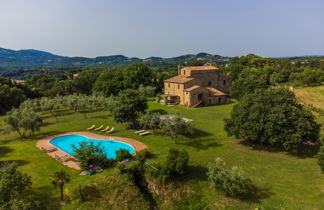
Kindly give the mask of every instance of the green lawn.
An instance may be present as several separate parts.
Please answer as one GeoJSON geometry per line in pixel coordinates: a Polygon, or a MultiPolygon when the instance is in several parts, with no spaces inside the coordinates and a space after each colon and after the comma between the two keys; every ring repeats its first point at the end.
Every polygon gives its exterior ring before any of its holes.
{"type": "MultiPolygon", "coordinates": [[[[126,124],[116,124],[112,118],[107,116],[107,112],[95,112],[88,114],[88,119],[83,119],[83,115],[65,110],[59,118],[60,122],[55,124],[55,119],[43,113],[45,125],[39,134],[24,140],[19,139],[17,134],[1,135],[0,142],[0,160],[14,160],[19,162],[22,171],[32,176],[33,180],[33,186],[39,196],[54,208],[59,207],[59,191],[51,187],[48,181],[48,177],[57,170],[63,169],[71,175],[73,181],[66,187],[73,188],[79,184],[83,185],[97,180],[109,174],[114,174],[118,171],[114,169],[107,170],[103,173],[92,176],[79,176],[77,171],[64,166],[35,147],[35,142],[43,137],[59,133],[74,131],[83,131],[92,124],[101,124],[114,126],[118,130],[113,135],[134,138],[147,144],[156,157],[154,161],[165,155],[168,149],[173,147],[186,149],[190,155],[190,162],[191,168],[187,179],[190,186],[204,195],[212,208],[240,209],[252,209],[260,204],[267,209],[278,209],[282,207],[286,209],[323,209],[324,203],[324,175],[322,175],[314,157],[297,157],[281,151],[272,152],[264,149],[258,149],[243,145],[236,140],[227,136],[223,128],[224,124],[223,119],[228,117],[234,104],[190,109],[180,106],[169,107],[151,102],[149,102],[149,110],[163,110],[168,113],[173,114],[180,113],[185,117],[193,119],[193,124],[197,133],[190,137],[180,137],[177,146],[173,144],[170,138],[166,136],[154,135],[142,137],[135,135],[132,130],[128,130],[126,124]],[[226,197],[221,193],[210,188],[205,175],[207,163],[214,160],[218,156],[225,160],[229,166],[240,165],[258,188],[251,199],[245,200],[234,199],[226,197]]],[[[68,204],[62,207],[68,209],[73,208],[68,204]]],[[[4,125],[0,125],[1,131],[4,125]]]]}

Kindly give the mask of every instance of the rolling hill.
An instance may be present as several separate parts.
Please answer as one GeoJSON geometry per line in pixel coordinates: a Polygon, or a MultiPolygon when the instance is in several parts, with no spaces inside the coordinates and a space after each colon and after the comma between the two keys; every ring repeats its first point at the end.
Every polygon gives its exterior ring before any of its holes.
{"type": "Polygon", "coordinates": [[[151,57],[143,59],[134,57],[127,57],[123,55],[102,56],[93,58],[79,57],[69,57],[57,55],[47,52],[32,49],[28,50],[13,50],[2,48],[0,48],[0,67],[8,67],[31,66],[82,66],[89,65],[112,64],[130,64],[139,62],[143,62],[148,65],[153,66],[176,65],[180,63],[186,63],[195,61],[200,60],[204,62],[215,62],[221,64],[228,63],[229,58],[218,55],[214,55],[206,53],[193,54],[189,54],[171,58],[151,57]]]}

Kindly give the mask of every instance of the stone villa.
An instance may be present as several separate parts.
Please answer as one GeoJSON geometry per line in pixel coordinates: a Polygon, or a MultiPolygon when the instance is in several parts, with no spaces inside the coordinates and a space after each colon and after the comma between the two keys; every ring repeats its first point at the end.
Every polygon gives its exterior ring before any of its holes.
{"type": "Polygon", "coordinates": [[[222,104],[226,102],[226,97],[229,93],[229,88],[231,84],[231,77],[227,75],[220,73],[219,69],[215,66],[209,63],[208,63],[203,66],[188,66],[184,67],[178,66],[178,75],[174,77],[168,79],[164,81],[164,93],[165,99],[168,104],[180,104],[184,105],[188,107],[196,107],[200,105],[207,105],[222,104]]]}

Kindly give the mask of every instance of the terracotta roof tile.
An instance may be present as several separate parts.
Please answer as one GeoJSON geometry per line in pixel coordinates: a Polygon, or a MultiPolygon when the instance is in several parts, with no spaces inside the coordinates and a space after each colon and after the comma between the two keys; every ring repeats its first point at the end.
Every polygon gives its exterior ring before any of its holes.
{"type": "Polygon", "coordinates": [[[165,82],[180,83],[185,83],[190,81],[194,79],[195,78],[186,77],[188,76],[179,75],[177,76],[175,76],[166,80],[164,80],[165,82]]]}
{"type": "Polygon", "coordinates": [[[194,90],[197,89],[201,88],[201,86],[195,85],[189,88],[188,88],[184,90],[189,92],[194,90]]]}
{"type": "Polygon", "coordinates": [[[215,96],[220,96],[227,95],[225,93],[219,90],[212,87],[206,87],[207,89],[214,93],[215,96]]]}
{"type": "Polygon", "coordinates": [[[190,70],[188,71],[197,70],[219,70],[219,68],[215,66],[188,66],[181,68],[184,70],[190,70]]]}

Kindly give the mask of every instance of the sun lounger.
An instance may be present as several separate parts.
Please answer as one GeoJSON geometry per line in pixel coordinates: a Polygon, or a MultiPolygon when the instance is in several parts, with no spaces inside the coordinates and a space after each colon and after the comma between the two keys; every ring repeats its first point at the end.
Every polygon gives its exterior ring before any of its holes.
{"type": "Polygon", "coordinates": [[[142,133],[147,131],[143,130],[138,130],[140,131],[136,131],[133,133],[137,134],[142,133]]]}
{"type": "Polygon", "coordinates": [[[109,130],[109,126],[105,127],[107,128],[100,130],[103,132],[105,132],[109,130]]]}
{"type": "Polygon", "coordinates": [[[90,126],[92,127],[87,128],[87,130],[91,130],[95,128],[95,125],[90,126]]]}
{"type": "Polygon", "coordinates": [[[115,128],[113,127],[108,131],[105,133],[110,133],[114,132],[115,128]]]}
{"type": "Polygon", "coordinates": [[[102,125],[97,128],[93,130],[98,131],[102,129],[103,127],[103,125],[102,125]]]}
{"type": "Polygon", "coordinates": [[[151,132],[147,131],[145,132],[139,133],[140,136],[145,136],[151,134],[151,132]]]}

